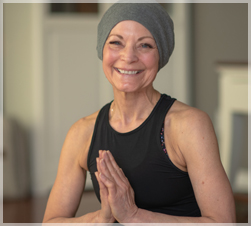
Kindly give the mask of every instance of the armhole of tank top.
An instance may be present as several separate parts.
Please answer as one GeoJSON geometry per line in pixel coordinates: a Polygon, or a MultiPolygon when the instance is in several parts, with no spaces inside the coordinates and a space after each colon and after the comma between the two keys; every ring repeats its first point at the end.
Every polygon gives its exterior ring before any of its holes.
{"type": "Polygon", "coordinates": [[[91,154],[91,151],[93,147],[95,138],[96,136],[97,127],[101,116],[101,114],[107,106],[108,105],[110,104],[105,105],[103,108],[101,108],[96,119],[93,132],[90,145],[89,148],[87,158],[87,163],[88,171],[90,170],[90,166],[89,166],[91,154]]]}
{"type": "Polygon", "coordinates": [[[92,135],[91,142],[89,147],[87,159],[87,163],[88,171],[90,171],[90,164],[89,166],[90,162],[90,158],[91,152],[93,146],[94,138],[95,140],[96,129],[98,122],[100,111],[96,119],[94,129],[92,135]]]}
{"type": "Polygon", "coordinates": [[[165,146],[164,131],[164,124],[165,118],[169,111],[176,99],[172,99],[172,101],[168,108],[167,108],[165,113],[164,115],[164,119],[162,120],[161,129],[159,130],[158,139],[159,137],[159,142],[158,142],[160,150],[161,150],[163,154],[163,158],[164,156],[170,164],[177,170],[182,173],[188,175],[188,172],[182,170],[175,165],[171,160],[168,154],[168,152],[165,146]]]}

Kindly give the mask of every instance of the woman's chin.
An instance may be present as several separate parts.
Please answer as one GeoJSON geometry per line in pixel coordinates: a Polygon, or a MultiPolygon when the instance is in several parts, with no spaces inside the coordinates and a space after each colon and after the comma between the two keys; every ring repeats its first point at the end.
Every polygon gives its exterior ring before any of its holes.
{"type": "Polygon", "coordinates": [[[132,86],[120,86],[118,87],[118,86],[113,88],[116,88],[113,90],[116,90],[118,92],[131,93],[138,92],[141,90],[137,88],[132,86]]]}

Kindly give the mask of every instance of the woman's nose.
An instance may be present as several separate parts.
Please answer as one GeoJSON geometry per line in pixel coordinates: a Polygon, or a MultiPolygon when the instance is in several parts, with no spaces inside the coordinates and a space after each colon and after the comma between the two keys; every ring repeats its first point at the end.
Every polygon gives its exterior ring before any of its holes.
{"type": "Polygon", "coordinates": [[[126,48],[125,46],[121,52],[121,59],[127,62],[128,63],[132,63],[137,61],[138,59],[137,53],[135,48],[131,46],[126,46],[126,48]]]}

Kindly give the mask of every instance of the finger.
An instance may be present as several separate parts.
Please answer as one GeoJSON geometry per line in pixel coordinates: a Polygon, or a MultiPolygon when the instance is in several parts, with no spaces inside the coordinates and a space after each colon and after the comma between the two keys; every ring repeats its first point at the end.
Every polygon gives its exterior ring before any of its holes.
{"type": "MultiPolygon", "coordinates": [[[[97,158],[96,161],[97,159],[98,176],[98,177],[100,181],[100,186],[105,186],[108,190],[107,186],[110,186],[110,188],[114,186],[117,186],[116,183],[115,179],[113,178],[108,169],[104,160],[104,159],[97,158]],[[100,175],[102,175],[104,176],[103,180],[100,179],[100,175]]],[[[103,157],[103,152],[105,151],[100,151],[100,157],[103,157]]],[[[116,190],[117,189],[112,189],[112,192],[115,192],[116,190]]],[[[107,190],[107,191],[109,195],[109,191],[107,190]]]]}
{"type": "Polygon", "coordinates": [[[97,167],[99,172],[101,172],[102,171],[101,166],[101,160],[104,159],[104,155],[105,151],[103,150],[99,150],[99,157],[97,159],[97,167]]]}
{"type": "Polygon", "coordinates": [[[100,173],[101,172],[100,165],[100,158],[96,158],[97,167],[97,171],[100,173]]]}
{"type": "MultiPolygon", "coordinates": [[[[103,159],[98,158],[96,159],[97,163],[97,168],[98,174],[98,179],[100,179],[100,176],[99,176],[101,173],[105,173],[103,169],[102,171],[101,160],[103,159]]],[[[102,182],[101,181],[101,183],[102,183],[102,182]]]]}
{"type": "Polygon", "coordinates": [[[112,215],[111,210],[108,199],[108,189],[101,180],[99,176],[99,173],[97,172],[95,172],[95,175],[98,181],[100,189],[100,193],[101,209],[102,215],[106,216],[105,217],[106,219],[106,217],[110,218],[112,215]]]}
{"type": "MultiPolygon", "coordinates": [[[[107,190],[106,186],[104,184],[101,180],[99,176],[99,173],[97,172],[95,172],[95,175],[99,184],[100,192],[102,192],[104,195],[107,190]]],[[[108,195],[108,192],[107,193],[108,195]]]]}
{"type": "Polygon", "coordinates": [[[111,181],[114,180],[115,180],[111,174],[104,159],[100,159],[99,163],[100,173],[101,173],[111,180],[111,181]]]}
{"type": "MultiPolygon", "coordinates": [[[[96,158],[97,171],[99,172],[99,158],[96,158]]],[[[95,173],[95,175],[96,175],[96,174],[95,173]]]]}
{"type": "Polygon", "coordinates": [[[118,165],[112,155],[110,151],[108,151],[104,154],[105,156],[105,158],[103,158],[107,161],[105,161],[108,168],[111,174],[115,179],[115,180],[119,182],[120,180],[120,182],[124,181],[122,182],[127,182],[127,178],[125,176],[123,172],[122,174],[122,170],[118,165]]]}
{"type": "Polygon", "coordinates": [[[111,188],[111,183],[109,182],[112,182],[115,186],[116,182],[110,173],[104,161],[104,159],[101,159],[97,158],[97,162],[98,174],[97,171],[95,174],[96,176],[99,181],[98,180],[100,187],[100,189],[106,189],[108,194],[107,185],[110,185],[111,188]],[[104,176],[103,181],[100,179],[100,175],[103,175],[104,176]],[[105,183],[104,184],[104,179],[107,182],[105,183]],[[97,173],[97,176],[96,174],[97,173]]]}
{"type": "Polygon", "coordinates": [[[110,193],[113,197],[114,193],[115,195],[117,190],[117,185],[115,181],[113,180],[111,180],[102,173],[100,173],[99,176],[100,181],[101,181],[108,190],[108,196],[110,193]]]}
{"type": "Polygon", "coordinates": [[[107,161],[103,161],[101,165],[101,161],[99,158],[99,164],[100,168],[99,172],[103,173],[108,179],[120,187],[124,188],[126,186],[130,185],[129,181],[128,180],[124,174],[122,170],[117,164],[110,151],[106,151],[100,150],[100,158],[102,158],[107,161]],[[102,168],[101,166],[102,164],[102,168]]]}
{"type": "Polygon", "coordinates": [[[106,152],[108,156],[110,161],[115,169],[117,170],[121,169],[120,168],[116,162],[113,156],[110,151],[108,151],[106,152]]]}
{"type": "Polygon", "coordinates": [[[101,159],[103,159],[103,153],[106,151],[102,150],[99,150],[99,156],[100,157],[96,158],[97,164],[97,168],[98,172],[101,172],[101,168],[100,163],[101,159]]]}
{"type": "Polygon", "coordinates": [[[102,205],[109,205],[108,202],[108,196],[109,194],[108,187],[105,186],[107,185],[105,185],[100,177],[100,173],[96,172],[95,173],[99,186],[100,190],[99,189],[100,195],[100,200],[102,205]]]}
{"type": "Polygon", "coordinates": [[[104,153],[107,151],[105,150],[99,150],[99,157],[100,159],[104,158],[104,153]]]}
{"type": "Polygon", "coordinates": [[[103,150],[99,150],[99,157],[101,160],[102,156],[103,150]]]}

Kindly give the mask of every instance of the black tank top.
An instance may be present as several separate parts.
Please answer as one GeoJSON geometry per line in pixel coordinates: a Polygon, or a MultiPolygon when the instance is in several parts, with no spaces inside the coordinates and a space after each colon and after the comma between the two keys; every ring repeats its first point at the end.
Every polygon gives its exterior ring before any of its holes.
{"type": "Polygon", "coordinates": [[[132,131],[125,133],[119,133],[112,128],[109,123],[109,111],[111,103],[104,106],[100,111],[97,118],[91,143],[87,162],[96,195],[100,202],[99,186],[94,173],[97,171],[96,162],[99,150],[109,150],[114,157],[118,165],[122,168],[132,187],[135,193],[135,199],[136,205],[140,208],[155,212],[163,213],[171,215],[182,216],[201,216],[200,210],[195,199],[194,193],[188,173],[181,170],[174,165],[162,149],[160,138],[160,132],[166,115],[175,100],[166,94],[162,94],[160,99],[147,119],[137,128],[132,131]]]}

